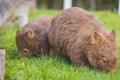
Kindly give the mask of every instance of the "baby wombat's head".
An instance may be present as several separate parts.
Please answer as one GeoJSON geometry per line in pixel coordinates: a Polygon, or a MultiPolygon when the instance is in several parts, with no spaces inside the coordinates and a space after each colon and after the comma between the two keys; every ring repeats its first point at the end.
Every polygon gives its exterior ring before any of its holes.
{"type": "Polygon", "coordinates": [[[87,56],[88,60],[93,67],[101,69],[105,71],[115,71],[117,69],[117,65],[118,51],[116,43],[115,35],[115,31],[113,31],[108,35],[106,36],[101,34],[97,32],[95,32],[91,35],[89,44],[89,48],[87,54],[88,52],[87,56]]]}
{"type": "Polygon", "coordinates": [[[38,37],[38,35],[34,30],[30,28],[31,29],[23,30],[17,30],[16,35],[16,42],[18,50],[20,56],[24,56],[37,55],[42,55],[42,50],[43,50],[40,44],[40,37],[38,37]]]}

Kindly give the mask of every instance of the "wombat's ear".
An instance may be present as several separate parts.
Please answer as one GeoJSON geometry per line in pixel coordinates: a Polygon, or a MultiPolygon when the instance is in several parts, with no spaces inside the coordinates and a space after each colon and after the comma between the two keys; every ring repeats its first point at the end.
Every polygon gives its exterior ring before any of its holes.
{"type": "Polygon", "coordinates": [[[115,30],[111,30],[113,31],[110,33],[113,38],[116,39],[116,34],[115,30]]]}
{"type": "Polygon", "coordinates": [[[34,38],[35,34],[33,30],[31,28],[30,31],[29,29],[27,33],[29,38],[34,38]]]}
{"type": "Polygon", "coordinates": [[[94,32],[91,36],[90,41],[91,39],[91,44],[95,44],[100,42],[102,39],[102,37],[100,33],[96,32],[94,32]]]}

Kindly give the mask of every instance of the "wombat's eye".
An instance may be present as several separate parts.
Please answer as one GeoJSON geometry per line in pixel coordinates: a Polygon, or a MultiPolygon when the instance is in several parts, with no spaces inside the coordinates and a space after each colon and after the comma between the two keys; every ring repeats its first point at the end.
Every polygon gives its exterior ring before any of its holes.
{"type": "Polygon", "coordinates": [[[23,51],[25,52],[23,53],[28,53],[28,49],[25,48],[23,51]]]}

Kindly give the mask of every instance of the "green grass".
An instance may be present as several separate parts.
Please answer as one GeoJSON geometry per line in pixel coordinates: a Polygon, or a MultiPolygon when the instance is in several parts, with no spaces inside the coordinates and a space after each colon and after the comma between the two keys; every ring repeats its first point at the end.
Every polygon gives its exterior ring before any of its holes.
{"type": "MultiPolygon", "coordinates": [[[[0,49],[6,49],[6,61],[5,66],[6,64],[5,71],[5,80],[119,80],[120,72],[120,62],[119,60],[118,63],[118,69],[116,72],[112,72],[108,73],[100,71],[96,69],[90,68],[86,66],[84,67],[78,67],[73,65],[67,61],[63,59],[55,57],[56,56],[50,56],[36,57],[24,58],[20,58],[19,59],[18,54],[15,41],[15,37],[16,31],[19,27],[6,27],[2,29],[0,29],[0,49]]],[[[120,17],[116,16],[118,15],[108,11],[100,11],[98,12],[92,12],[100,21],[104,23],[108,30],[111,31],[112,29],[116,30],[117,37],[117,41],[119,49],[120,51],[120,38],[119,34],[120,30],[120,17]]],[[[39,10],[31,11],[29,17],[30,15],[30,20],[31,20],[37,16],[42,14],[46,14],[53,15],[57,14],[60,11],[54,10],[44,10],[43,9],[39,10]]],[[[120,57],[120,53],[119,56],[120,57]]],[[[120,60],[120,58],[118,59],[120,60]]]]}

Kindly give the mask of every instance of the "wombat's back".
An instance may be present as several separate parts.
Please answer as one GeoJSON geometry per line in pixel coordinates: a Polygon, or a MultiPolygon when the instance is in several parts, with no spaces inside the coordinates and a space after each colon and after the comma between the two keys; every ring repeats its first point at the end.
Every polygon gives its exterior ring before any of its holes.
{"type": "Polygon", "coordinates": [[[50,23],[53,18],[52,16],[46,15],[42,15],[40,16],[39,16],[34,19],[24,26],[22,30],[26,31],[27,30],[31,28],[34,30],[39,30],[37,29],[41,30],[40,29],[44,31],[45,29],[45,31],[48,30],[50,23]]]}
{"type": "Polygon", "coordinates": [[[83,42],[84,37],[91,35],[94,31],[99,32],[105,35],[106,34],[108,34],[108,30],[107,32],[103,24],[98,21],[95,16],[94,16],[88,12],[80,8],[75,7],[73,8],[72,8],[64,10],[60,13],[55,16],[51,23],[50,30],[49,28],[48,34],[49,40],[51,44],[51,45],[55,51],[56,52],[61,55],[64,55],[61,53],[67,53],[67,47],[70,45],[72,45],[72,43],[76,43],[77,45],[77,40],[79,40],[79,44],[83,44],[85,41],[83,42]]]}

